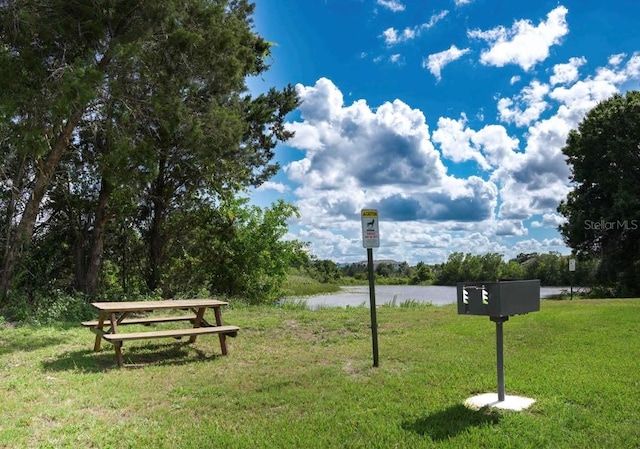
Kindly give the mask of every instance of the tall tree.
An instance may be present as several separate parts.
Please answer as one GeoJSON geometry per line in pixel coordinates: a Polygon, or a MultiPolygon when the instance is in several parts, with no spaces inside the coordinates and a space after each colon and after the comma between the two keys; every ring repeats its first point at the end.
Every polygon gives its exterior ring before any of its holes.
{"type": "Polygon", "coordinates": [[[558,211],[566,217],[567,221],[559,227],[566,243],[580,255],[590,255],[601,259],[598,280],[605,285],[615,287],[618,295],[636,295],[640,293],[640,91],[631,91],[623,95],[616,95],[598,105],[588,113],[576,129],[570,132],[563,152],[567,157],[572,170],[573,189],[558,207],[558,211]]]}
{"type": "Polygon", "coordinates": [[[4,292],[11,288],[14,269],[24,245],[29,242],[42,204],[59,173],[75,173],[60,165],[76,163],[67,157],[72,149],[80,154],[75,158],[88,166],[82,172],[91,174],[97,188],[87,190],[92,210],[82,228],[92,231],[78,233],[81,264],[76,273],[83,278],[75,283],[91,294],[95,290],[107,223],[122,210],[119,200],[132,201],[147,195],[152,225],[147,228],[153,254],[161,254],[164,212],[199,195],[215,195],[217,191],[259,184],[272,175],[278,167],[270,163],[276,142],[291,135],[283,127],[284,116],[298,104],[292,87],[254,98],[245,95],[245,77],[266,71],[270,45],[251,30],[252,5],[246,0],[171,0],[160,2],[148,0],[6,0],[0,2],[0,116],[5,166],[13,168],[4,179],[6,209],[0,289],[4,292]]]}
{"type": "Polygon", "coordinates": [[[30,177],[29,181],[16,184],[24,188],[14,194],[22,200],[13,203],[12,215],[7,217],[8,227],[4,244],[0,290],[4,293],[11,288],[14,269],[23,247],[31,238],[41,205],[61,160],[68,150],[78,126],[97,99],[105,81],[108,69],[126,56],[124,50],[133,42],[151,31],[153,22],[150,18],[160,9],[151,1],[120,0],[104,1],[74,0],[5,0],[0,3],[0,110],[0,121],[5,123],[3,139],[17,160],[23,161],[24,173],[30,177]]]}
{"type": "Polygon", "coordinates": [[[273,150],[278,140],[286,140],[292,134],[284,129],[284,118],[297,104],[297,97],[292,87],[288,86],[281,92],[273,89],[266,94],[254,98],[247,96],[240,97],[239,92],[226,92],[222,101],[214,96],[204,112],[186,110],[184,106],[172,109],[183,115],[181,119],[174,120],[175,126],[164,123],[158,125],[160,140],[151,135],[158,152],[156,175],[145,191],[145,203],[142,209],[141,231],[149,248],[148,263],[149,267],[147,283],[150,290],[155,290],[160,284],[163,266],[166,262],[165,249],[171,237],[166,223],[171,214],[207,203],[210,196],[227,198],[248,186],[258,186],[274,174],[279,166],[272,163],[273,150]]]}

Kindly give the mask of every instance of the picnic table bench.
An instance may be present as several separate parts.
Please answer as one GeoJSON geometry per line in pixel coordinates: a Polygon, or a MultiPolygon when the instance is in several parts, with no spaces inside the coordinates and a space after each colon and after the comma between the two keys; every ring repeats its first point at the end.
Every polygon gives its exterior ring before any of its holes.
{"type": "Polygon", "coordinates": [[[223,355],[228,355],[226,336],[235,337],[240,327],[229,325],[224,325],[222,318],[221,307],[227,305],[227,302],[211,299],[183,299],[178,300],[143,301],[125,302],[96,302],[91,304],[100,311],[98,320],[84,321],[82,325],[89,328],[95,335],[94,351],[100,351],[102,339],[112,343],[115,349],[116,360],[119,367],[123,366],[122,346],[124,341],[161,338],[176,338],[189,337],[189,342],[194,343],[198,335],[213,334],[218,334],[223,355]],[[164,329],[121,333],[118,326],[131,325],[142,325],[149,326],[155,323],[189,322],[192,326],[175,329],[164,329]],[[161,316],[132,316],[132,314],[151,313],[159,310],[192,311],[185,315],[161,316]],[[214,310],[215,324],[208,322],[205,318],[206,310],[214,310]]]}

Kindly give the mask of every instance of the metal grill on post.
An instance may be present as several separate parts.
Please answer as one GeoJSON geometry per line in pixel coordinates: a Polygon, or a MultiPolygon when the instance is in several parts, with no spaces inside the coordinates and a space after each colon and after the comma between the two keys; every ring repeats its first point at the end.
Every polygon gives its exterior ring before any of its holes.
{"type": "MultiPolygon", "coordinates": [[[[519,280],[517,281],[483,282],[458,282],[457,287],[457,300],[458,314],[488,316],[496,326],[496,363],[498,395],[496,403],[491,395],[484,395],[468,400],[474,405],[482,406],[493,405],[503,408],[521,409],[527,407],[513,408],[507,402],[507,397],[505,393],[503,337],[503,323],[507,321],[510,316],[540,311],[540,280],[519,280]],[[472,402],[475,398],[479,398],[478,402],[472,402]]],[[[518,404],[525,403],[529,405],[534,401],[532,399],[513,397],[518,404]]]]}

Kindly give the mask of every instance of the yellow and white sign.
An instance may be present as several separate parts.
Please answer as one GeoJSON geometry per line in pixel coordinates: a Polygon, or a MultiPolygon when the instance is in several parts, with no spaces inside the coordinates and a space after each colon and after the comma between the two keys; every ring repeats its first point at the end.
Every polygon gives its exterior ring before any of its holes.
{"type": "Polygon", "coordinates": [[[363,247],[366,248],[376,248],[380,246],[379,237],[378,211],[374,209],[363,209],[361,210],[363,247]]]}

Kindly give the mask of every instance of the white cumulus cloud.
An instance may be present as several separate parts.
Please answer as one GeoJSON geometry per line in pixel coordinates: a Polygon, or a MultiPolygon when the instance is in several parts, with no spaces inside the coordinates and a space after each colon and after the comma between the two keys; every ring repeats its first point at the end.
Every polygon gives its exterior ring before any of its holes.
{"type": "Polygon", "coordinates": [[[386,102],[374,109],[363,100],[358,100],[349,105],[335,100],[344,98],[339,90],[329,79],[321,78],[312,86],[295,86],[301,101],[300,111],[302,120],[288,124],[289,129],[296,132],[311,127],[315,132],[306,131],[303,141],[290,140],[290,145],[306,152],[304,157],[285,166],[285,172],[290,180],[300,185],[295,191],[303,217],[322,217],[323,224],[335,223],[336,217],[352,217],[365,206],[381,209],[391,221],[426,220],[457,220],[475,222],[490,219],[496,206],[497,186],[478,177],[459,179],[447,174],[438,152],[433,146],[424,114],[399,100],[386,102]]]}
{"type": "Polygon", "coordinates": [[[266,181],[257,188],[258,191],[273,190],[282,193],[289,191],[290,189],[288,186],[282,183],[274,182],[270,181],[266,181]]]}
{"type": "MultiPolygon", "coordinates": [[[[567,197],[570,171],[562,151],[570,130],[576,128],[588,112],[600,102],[620,91],[620,87],[631,80],[640,80],[640,54],[635,54],[625,62],[623,58],[614,68],[605,66],[596,69],[595,74],[548,90],[548,84],[540,83],[536,88],[531,85],[515,98],[519,101],[525,99],[523,113],[542,100],[542,92],[548,92],[546,96],[547,110],[553,113],[548,117],[536,119],[529,124],[524,151],[512,160],[512,166],[498,168],[493,172],[490,178],[500,185],[500,200],[499,217],[505,219],[527,219],[536,214],[545,214],[555,210],[560,200],[567,197]]],[[[542,223],[552,223],[552,216],[547,216],[542,223]]]]}
{"type": "Polygon", "coordinates": [[[458,120],[444,117],[440,117],[438,121],[438,128],[433,134],[433,141],[439,144],[443,157],[457,163],[473,160],[483,169],[488,170],[490,166],[480,151],[473,145],[471,141],[476,132],[466,127],[467,120],[465,114],[458,120]]]}
{"type": "Polygon", "coordinates": [[[401,1],[393,0],[377,0],[377,4],[386,8],[394,12],[398,12],[406,10],[405,9],[405,5],[400,2],[401,1]]]}
{"type": "Polygon", "coordinates": [[[578,79],[579,75],[578,69],[588,61],[583,57],[571,57],[568,63],[562,64],[556,64],[553,68],[553,75],[550,79],[550,84],[552,85],[572,83],[578,79]]]}
{"type": "Polygon", "coordinates": [[[611,55],[609,58],[608,63],[613,66],[617,66],[623,61],[627,54],[623,53],[618,53],[620,54],[611,55]]]}
{"type": "Polygon", "coordinates": [[[496,167],[506,167],[511,165],[520,141],[509,136],[505,128],[500,125],[487,125],[478,131],[468,128],[466,115],[462,114],[459,120],[442,117],[438,119],[438,128],[433,133],[433,141],[438,144],[444,157],[454,162],[459,163],[472,160],[476,162],[481,169],[490,170],[496,167]]]}
{"type": "Polygon", "coordinates": [[[566,222],[566,217],[556,213],[546,213],[542,215],[542,221],[532,221],[531,226],[534,227],[549,227],[556,228],[560,225],[566,222]]]}
{"type": "Polygon", "coordinates": [[[382,32],[381,37],[383,37],[387,46],[391,46],[417,38],[423,31],[431,28],[437,24],[441,20],[448,15],[449,11],[448,10],[444,10],[431,16],[429,21],[412,27],[407,27],[401,31],[393,27],[388,28],[382,32]]]}
{"type": "Polygon", "coordinates": [[[439,21],[443,19],[448,15],[449,11],[448,10],[444,10],[440,12],[431,16],[429,21],[419,26],[423,29],[427,29],[431,28],[436,25],[439,21]]]}
{"type": "Polygon", "coordinates": [[[546,84],[533,80],[529,85],[523,88],[519,94],[512,98],[501,98],[497,104],[500,119],[505,122],[510,123],[514,123],[518,126],[526,126],[539,119],[542,113],[547,109],[548,105],[544,98],[550,92],[550,87],[546,84]]]}
{"type": "Polygon", "coordinates": [[[566,20],[568,9],[563,6],[558,6],[547,14],[547,19],[535,26],[528,20],[518,20],[508,29],[502,26],[487,30],[469,30],[467,34],[472,38],[483,40],[490,44],[489,49],[482,51],[480,60],[483,64],[502,67],[508,64],[515,64],[520,66],[523,70],[527,71],[540,62],[544,61],[549,55],[551,46],[559,44],[562,37],[568,34],[569,30],[566,20]]]}
{"type": "Polygon", "coordinates": [[[471,51],[467,48],[463,49],[458,49],[454,44],[449,49],[429,55],[426,59],[424,59],[422,64],[423,68],[427,68],[436,78],[439,82],[441,79],[441,71],[446,65],[460,58],[471,51]]]}

